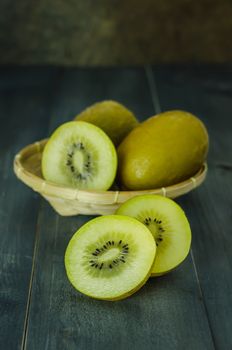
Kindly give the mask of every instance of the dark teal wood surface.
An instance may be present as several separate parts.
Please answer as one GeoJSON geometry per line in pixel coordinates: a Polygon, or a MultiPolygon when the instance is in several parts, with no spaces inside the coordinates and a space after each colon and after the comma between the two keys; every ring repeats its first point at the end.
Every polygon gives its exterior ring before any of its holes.
{"type": "Polygon", "coordinates": [[[200,189],[183,197],[180,202],[184,208],[190,220],[193,233],[192,249],[199,283],[216,349],[232,349],[232,337],[231,333],[232,309],[232,191],[232,70],[218,69],[190,69],[180,70],[166,69],[158,71],[154,70],[154,77],[161,110],[180,108],[187,110],[201,117],[207,126],[210,138],[210,149],[208,159],[209,173],[206,181],[200,189]]]}
{"type": "Polygon", "coordinates": [[[40,198],[16,179],[13,173],[13,157],[21,148],[37,139],[43,138],[47,133],[50,114],[49,106],[56,74],[56,69],[29,69],[25,70],[15,69],[0,69],[0,186],[0,292],[0,349],[20,349],[23,337],[28,305],[35,238],[37,231],[37,223],[40,204],[40,198]]]}
{"type": "Polygon", "coordinates": [[[232,349],[230,325],[232,321],[232,288],[231,193],[232,146],[231,142],[232,76],[229,69],[213,67],[179,68],[175,67],[163,68],[86,69],[22,68],[0,69],[0,159],[1,163],[0,222],[0,257],[1,261],[0,276],[0,349],[57,349],[100,350],[105,348],[120,349],[171,350],[188,349],[232,349]],[[46,202],[17,180],[12,171],[13,156],[24,145],[47,136],[61,123],[70,120],[82,109],[94,102],[102,99],[116,99],[131,108],[142,120],[161,110],[180,108],[198,114],[206,124],[210,133],[209,174],[205,183],[195,191],[178,199],[190,220],[193,233],[192,251],[184,263],[174,271],[162,277],[150,279],[142,289],[130,298],[116,302],[104,302],[88,298],[73,289],[67,279],[64,268],[64,253],[69,240],[75,231],[92,217],[87,216],[61,217],[46,202]]]}

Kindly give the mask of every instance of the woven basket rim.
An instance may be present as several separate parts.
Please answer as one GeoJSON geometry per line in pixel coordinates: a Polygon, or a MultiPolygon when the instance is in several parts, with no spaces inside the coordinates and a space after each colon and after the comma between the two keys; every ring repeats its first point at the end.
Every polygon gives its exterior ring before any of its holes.
{"type": "Polygon", "coordinates": [[[130,191],[131,190],[113,190],[103,191],[81,190],[59,185],[46,180],[25,169],[23,165],[23,160],[37,153],[41,153],[48,139],[44,139],[31,144],[30,144],[21,149],[14,157],[14,172],[19,179],[35,191],[43,195],[51,197],[58,197],[62,199],[66,199],[71,200],[75,199],[84,202],[104,203],[109,204],[121,203],[125,201],[125,199],[138,195],[147,194],[158,194],[172,198],[175,198],[192,190],[199,186],[205,179],[208,167],[206,161],[196,174],[188,179],[173,185],[154,189],[130,191]]]}

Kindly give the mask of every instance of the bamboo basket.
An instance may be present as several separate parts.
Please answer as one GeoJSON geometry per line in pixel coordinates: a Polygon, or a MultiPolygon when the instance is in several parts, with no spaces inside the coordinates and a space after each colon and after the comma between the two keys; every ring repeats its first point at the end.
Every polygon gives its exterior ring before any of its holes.
{"type": "Polygon", "coordinates": [[[42,152],[47,140],[42,140],[29,145],[22,149],[14,158],[14,171],[19,179],[34,190],[42,195],[61,216],[69,216],[81,214],[94,215],[105,215],[114,213],[121,203],[132,197],[143,194],[157,194],[169,197],[170,198],[175,198],[189,192],[199,186],[205,179],[207,171],[207,165],[205,162],[201,169],[192,177],[182,182],[171,186],[148,190],[134,191],[115,191],[111,190],[105,191],[85,191],[62,186],[44,180],[41,173],[41,160],[42,152]]]}

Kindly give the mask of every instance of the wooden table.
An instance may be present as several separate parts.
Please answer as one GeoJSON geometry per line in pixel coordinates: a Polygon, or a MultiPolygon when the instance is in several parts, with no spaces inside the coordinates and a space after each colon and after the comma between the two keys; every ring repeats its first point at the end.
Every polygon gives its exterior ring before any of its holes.
{"type": "Polygon", "coordinates": [[[0,187],[0,349],[9,350],[21,349],[36,350],[58,349],[99,350],[103,349],[164,350],[182,350],[232,349],[232,154],[232,67],[218,66],[173,67],[158,67],[89,69],[42,67],[5,67],[0,69],[0,187]],[[48,203],[18,180],[13,173],[12,164],[14,155],[25,145],[46,137],[61,123],[72,119],[80,110],[96,101],[114,98],[132,109],[141,120],[161,111],[171,109],[185,109],[198,115],[205,123],[210,134],[209,172],[205,183],[199,188],[177,200],[186,212],[191,224],[193,237],[191,254],[179,268],[165,276],[152,279],[137,293],[128,299],[112,303],[91,299],[75,291],[67,280],[63,261],[65,249],[73,233],[91,217],[86,216],[62,217],[55,213],[48,203]]]}

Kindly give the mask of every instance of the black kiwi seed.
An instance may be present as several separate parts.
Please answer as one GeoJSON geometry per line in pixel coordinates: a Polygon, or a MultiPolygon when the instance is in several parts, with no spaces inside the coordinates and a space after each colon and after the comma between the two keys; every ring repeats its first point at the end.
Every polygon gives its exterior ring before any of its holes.
{"type": "MultiPolygon", "coordinates": [[[[159,242],[163,241],[163,239],[161,235],[161,233],[165,232],[165,228],[164,230],[162,226],[159,226],[162,224],[162,220],[158,220],[157,218],[151,219],[151,217],[146,217],[143,222],[146,226],[149,226],[151,222],[154,222],[157,226],[157,228],[159,235],[158,237],[162,239],[156,239],[160,241],[159,242]]],[[[158,245],[157,241],[156,244],[157,245],[158,245]]]]}

